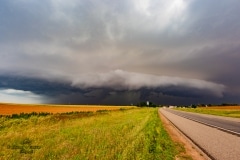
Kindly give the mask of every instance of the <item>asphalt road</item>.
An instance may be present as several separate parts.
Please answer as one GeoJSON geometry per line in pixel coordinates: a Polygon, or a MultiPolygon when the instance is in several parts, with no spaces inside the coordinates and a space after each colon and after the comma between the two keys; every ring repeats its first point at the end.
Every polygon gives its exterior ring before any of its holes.
{"type": "Polygon", "coordinates": [[[222,118],[217,116],[211,116],[198,114],[181,112],[170,109],[160,109],[160,112],[168,119],[181,131],[190,139],[200,148],[212,159],[221,160],[240,160],[240,135],[239,137],[240,121],[238,120],[230,120],[226,118],[222,118]]]}
{"type": "Polygon", "coordinates": [[[214,116],[210,116],[203,114],[190,113],[181,111],[178,111],[170,109],[167,111],[172,113],[188,119],[205,124],[210,126],[215,127],[222,130],[230,133],[235,134],[240,136],[240,119],[239,121],[235,121],[228,119],[223,118],[225,117],[214,116]]]}

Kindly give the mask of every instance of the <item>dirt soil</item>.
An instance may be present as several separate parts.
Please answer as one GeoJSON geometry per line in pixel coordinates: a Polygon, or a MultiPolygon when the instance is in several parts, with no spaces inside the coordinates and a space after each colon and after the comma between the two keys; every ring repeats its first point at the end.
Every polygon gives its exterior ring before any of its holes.
{"type": "Polygon", "coordinates": [[[176,157],[175,159],[178,160],[206,160],[200,152],[195,149],[195,145],[194,147],[179,130],[175,128],[171,122],[164,116],[159,112],[159,116],[162,121],[165,128],[170,136],[174,142],[179,144],[183,146],[186,149],[181,151],[180,152],[176,157]]]}

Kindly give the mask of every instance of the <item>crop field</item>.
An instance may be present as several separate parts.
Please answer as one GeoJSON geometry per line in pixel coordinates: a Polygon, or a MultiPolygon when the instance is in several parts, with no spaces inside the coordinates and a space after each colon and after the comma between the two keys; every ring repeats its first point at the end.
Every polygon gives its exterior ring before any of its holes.
{"type": "Polygon", "coordinates": [[[213,106],[211,107],[205,107],[205,109],[212,109],[225,110],[240,110],[240,106],[213,106]]]}
{"type": "Polygon", "coordinates": [[[83,105],[41,105],[23,104],[8,104],[0,103],[0,115],[8,115],[24,113],[30,113],[34,112],[41,113],[39,112],[52,113],[57,113],[74,112],[78,111],[79,112],[85,112],[90,111],[94,112],[100,110],[118,110],[121,108],[134,108],[131,106],[101,106],[83,105]]]}
{"type": "Polygon", "coordinates": [[[121,109],[117,111],[95,112],[93,115],[79,118],[74,117],[70,114],[66,114],[64,118],[58,117],[62,115],[56,114],[44,116],[32,116],[28,118],[16,118],[0,117],[0,159],[75,159],[84,160],[91,159],[106,160],[149,159],[157,159],[172,160],[179,153],[178,148],[183,148],[178,144],[174,143],[166,132],[158,115],[158,109],[154,108],[135,108],[126,110],[121,109]]]}
{"type": "Polygon", "coordinates": [[[227,117],[240,118],[240,106],[210,106],[212,107],[207,107],[191,108],[178,108],[178,110],[186,111],[191,112],[206,114],[214,115],[223,116],[227,117]]]}

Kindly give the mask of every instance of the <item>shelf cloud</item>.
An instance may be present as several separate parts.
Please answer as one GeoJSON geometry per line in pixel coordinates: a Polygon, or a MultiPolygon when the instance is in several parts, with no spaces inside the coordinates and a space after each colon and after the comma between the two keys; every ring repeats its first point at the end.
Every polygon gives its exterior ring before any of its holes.
{"type": "Polygon", "coordinates": [[[108,87],[112,89],[119,90],[138,90],[142,88],[146,88],[148,89],[162,87],[170,87],[168,86],[182,87],[194,89],[203,90],[210,92],[216,96],[222,97],[224,89],[224,85],[214,83],[202,80],[192,79],[186,79],[177,77],[159,76],[135,73],[122,71],[123,70],[116,70],[108,73],[98,74],[83,75],[73,82],[72,85],[75,86],[82,88],[89,88],[93,87],[97,88],[102,87],[108,87]]]}

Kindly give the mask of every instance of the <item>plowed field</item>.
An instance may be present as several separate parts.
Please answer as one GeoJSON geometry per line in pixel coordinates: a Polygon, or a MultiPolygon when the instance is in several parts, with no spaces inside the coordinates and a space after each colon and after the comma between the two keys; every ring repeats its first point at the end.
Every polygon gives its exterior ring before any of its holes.
{"type": "Polygon", "coordinates": [[[0,102],[0,115],[9,115],[22,113],[26,113],[37,112],[37,113],[44,112],[56,114],[54,113],[60,113],[76,111],[92,111],[94,112],[100,110],[117,110],[124,107],[125,108],[129,108],[125,106],[101,106],[83,105],[39,105],[21,104],[1,104],[0,102]]]}

